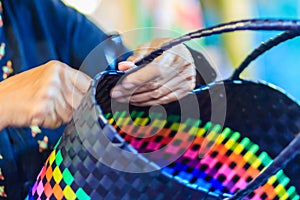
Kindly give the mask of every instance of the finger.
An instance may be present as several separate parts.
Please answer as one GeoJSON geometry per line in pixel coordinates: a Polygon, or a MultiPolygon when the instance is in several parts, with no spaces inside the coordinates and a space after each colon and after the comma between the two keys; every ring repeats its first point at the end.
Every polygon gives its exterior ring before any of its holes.
{"type": "Polygon", "coordinates": [[[125,71],[134,67],[136,67],[136,65],[132,62],[127,61],[123,61],[123,62],[118,63],[118,69],[124,71],[125,71]]]}
{"type": "MultiPolygon", "coordinates": [[[[77,78],[73,77],[77,75],[76,70],[73,70],[73,69],[66,72],[64,79],[60,88],[60,92],[63,97],[64,101],[67,105],[67,106],[71,108],[71,110],[76,109],[79,104],[84,93],[78,89],[79,88],[75,86],[74,83],[77,78]]],[[[62,99],[60,102],[63,105],[62,99]]],[[[67,107],[65,106],[63,106],[63,107],[67,107]]]]}
{"type": "Polygon", "coordinates": [[[45,113],[42,120],[41,125],[42,127],[54,129],[57,128],[63,124],[63,120],[58,112],[56,103],[53,103],[51,107],[48,111],[48,113],[45,113]]]}
{"type": "Polygon", "coordinates": [[[53,113],[53,115],[52,117],[46,116],[43,121],[41,125],[39,125],[45,128],[47,128],[54,129],[59,127],[63,124],[63,120],[61,118],[57,117],[58,115],[57,113],[53,113]],[[53,116],[57,116],[54,119],[53,116]]]}
{"type": "Polygon", "coordinates": [[[148,90],[152,90],[158,88],[158,87],[171,79],[179,73],[190,64],[182,59],[175,53],[172,51],[168,51],[163,54],[159,60],[149,64],[145,67],[127,76],[122,82],[121,86],[116,86],[112,91],[111,96],[114,98],[123,98],[130,95],[134,93],[141,93],[148,90]],[[158,80],[158,84],[155,84],[154,80],[158,80]],[[142,85],[144,87],[138,87],[142,85]]]}
{"type": "Polygon", "coordinates": [[[169,50],[169,51],[164,52],[161,56],[158,57],[160,58],[154,61],[158,63],[158,65],[159,65],[169,68],[173,67],[171,65],[177,62],[175,62],[177,55],[175,53],[169,50]]]}
{"type": "Polygon", "coordinates": [[[84,95],[78,88],[72,85],[67,85],[69,86],[65,86],[65,88],[62,92],[62,94],[64,98],[65,101],[71,109],[72,110],[76,109],[80,104],[81,101],[84,95]]]}
{"type": "MultiPolygon", "coordinates": [[[[195,76],[195,73],[193,67],[189,64],[185,66],[184,65],[183,71],[178,71],[176,66],[169,71],[169,76],[160,76],[160,77],[148,82],[141,86],[135,87],[131,89],[125,89],[122,85],[118,85],[113,89],[111,94],[113,98],[122,98],[136,94],[142,93],[150,91],[157,89],[163,85],[167,82],[175,78],[177,78],[174,80],[177,80],[179,76],[185,78],[181,80],[183,81],[189,78],[189,76],[195,76]]],[[[181,65],[181,63],[178,64],[181,65]]]]}
{"type": "Polygon", "coordinates": [[[73,72],[69,74],[69,79],[70,77],[71,82],[78,90],[84,94],[88,89],[89,88],[92,81],[92,79],[87,75],[82,72],[75,70],[71,68],[70,69],[74,71],[73,72]]]}
{"type": "Polygon", "coordinates": [[[72,107],[72,109],[76,109],[79,105],[84,95],[90,86],[92,79],[87,75],[81,72],[73,69],[71,70],[74,70],[73,73],[68,73],[68,74],[65,81],[64,80],[65,85],[63,90],[62,88],[62,92],[64,96],[64,98],[68,104],[68,105],[72,107]]]}
{"type": "Polygon", "coordinates": [[[53,72],[59,74],[60,79],[67,84],[71,84],[78,88],[82,93],[85,93],[88,89],[90,85],[92,80],[89,76],[84,73],[69,66],[61,62],[57,61],[50,61],[44,65],[44,67],[48,67],[48,65],[52,66],[56,66],[54,69],[57,71],[53,72]]]}
{"type": "MultiPolygon", "coordinates": [[[[71,107],[74,109],[72,110],[77,109],[81,102],[84,96],[84,94],[76,88],[74,87],[72,92],[71,101],[71,107]]],[[[70,103],[70,98],[69,101],[70,103]]]]}
{"type": "Polygon", "coordinates": [[[185,77],[182,81],[184,81],[184,79],[188,79],[190,75],[191,76],[196,76],[193,74],[195,74],[193,70],[192,66],[188,66],[191,64],[189,64],[183,67],[185,67],[183,70],[185,71],[178,71],[176,67],[175,68],[171,70],[168,77],[161,77],[152,81],[150,81],[144,85],[140,87],[139,87],[134,91],[134,95],[135,94],[146,92],[157,89],[166,83],[176,78],[177,77],[178,79],[178,76],[185,77]],[[188,68],[192,68],[192,69],[188,69],[188,68]]]}
{"type": "Polygon", "coordinates": [[[159,77],[162,74],[156,64],[150,64],[146,66],[133,73],[128,75],[122,82],[121,85],[126,89],[131,89],[138,86],[142,85],[154,79],[159,77]]]}
{"type": "Polygon", "coordinates": [[[32,118],[31,121],[31,125],[40,126],[47,128],[54,128],[56,125],[58,120],[57,117],[58,115],[56,114],[54,102],[48,101],[44,101],[46,102],[40,102],[40,105],[38,106],[39,110],[32,118]]]}
{"type": "MultiPolygon", "coordinates": [[[[179,78],[180,77],[177,77],[172,80],[164,85],[154,90],[136,94],[136,93],[132,94],[131,96],[127,96],[119,98],[117,98],[117,101],[122,102],[129,102],[134,104],[137,103],[142,103],[151,102],[154,100],[156,100],[168,95],[173,92],[177,93],[178,94],[182,94],[182,96],[179,96],[178,99],[182,98],[185,95],[193,89],[195,84],[194,83],[194,78],[192,77],[187,78],[186,81],[182,81],[185,79],[183,77],[179,78]]],[[[175,99],[171,99],[169,100],[173,100],[175,99]]]]}
{"type": "MultiPolygon", "coordinates": [[[[122,96],[127,96],[125,95],[131,94],[138,88],[142,89],[140,87],[140,86],[144,86],[146,91],[149,88],[153,89],[157,87],[158,87],[156,83],[160,78],[161,77],[160,72],[155,65],[151,64],[129,75],[123,79],[121,83],[117,85],[113,88],[112,93],[119,91],[119,93],[122,93],[122,96]]],[[[118,96],[113,95],[112,97],[116,98],[118,96]]]]}
{"type": "Polygon", "coordinates": [[[155,60],[154,62],[159,69],[161,73],[161,77],[159,78],[167,80],[176,75],[182,72],[186,67],[187,66],[191,64],[188,62],[187,62],[175,53],[171,51],[168,51],[164,53],[159,60],[155,60]]]}
{"type": "Polygon", "coordinates": [[[42,126],[42,125],[44,121],[44,119],[40,118],[34,118],[32,119],[30,124],[33,126],[42,126]]]}
{"type": "Polygon", "coordinates": [[[44,127],[49,128],[55,128],[55,126],[59,120],[58,118],[59,118],[56,112],[55,108],[55,104],[54,103],[50,105],[52,105],[52,106],[48,111],[50,112],[46,113],[45,113],[44,117],[43,122],[41,125],[44,127]]]}
{"type": "Polygon", "coordinates": [[[165,96],[161,98],[157,99],[153,99],[145,102],[131,103],[132,105],[139,106],[148,106],[159,105],[166,104],[170,102],[175,101],[181,98],[187,94],[188,93],[182,90],[179,90],[177,91],[172,92],[165,96]]]}
{"type": "Polygon", "coordinates": [[[130,102],[136,102],[134,103],[140,102],[144,102],[150,99],[158,99],[163,97],[167,95],[172,92],[177,92],[175,91],[181,90],[190,91],[190,87],[188,87],[188,85],[185,81],[184,82],[185,78],[181,76],[178,76],[176,77],[160,87],[154,90],[138,94],[133,94],[130,98],[130,102]]]}
{"type": "Polygon", "coordinates": [[[68,103],[66,98],[63,94],[59,94],[55,100],[55,112],[58,116],[56,117],[59,118],[62,120],[62,123],[66,123],[70,121],[72,116],[72,110],[73,112],[72,106],[68,103]]]}
{"type": "Polygon", "coordinates": [[[176,56],[175,55],[170,53],[166,53],[160,61],[158,62],[151,63],[137,71],[133,73],[128,75],[122,82],[122,86],[126,89],[131,89],[138,86],[142,85],[152,80],[161,76],[167,75],[169,76],[173,74],[174,74],[174,69],[171,68],[170,65],[172,63],[176,56]],[[173,73],[169,73],[172,72],[173,70],[173,73]]]}
{"type": "Polygon", "coordinates": [[[161,85],[158,81],[154,80],[155,81],[151,81],[141,86],[136,87],[131,89],[125,89],[121,84],[114,87],[111,91],[111,97],[116,98],[123,98],[128,96],[132,96],[135,93],[141,93],[147,91],[156,89],[160,87],[161,87],[162,83],[161,85]]]}
{"type": "Polygon", "coordinates": [[[156,67],[152,67],[152,68],[147,66],[147,67],[141,69],[131,74],[124,78],[124,80],[118,85],[114,87],[111,91],[111,97],[114,98],[118,98],[130,95],[136,90],[136,88],[145,83],[155,78],[159,77],[160,73],[160,72],[156,67]]]}
{"type": "Polygon", "coordinates": [[[146,83],[143,85],[135,85],[138,83],[133,83],[126,81],[123,80],[123,81],[121,84],[117,85],[111,90],[111,94],[110,94],[112,98],[121,98],[133,95],[134,93],[138,93],[137,89],[138,90],[141,90],[138,92],[141,92],[155,89],[159,87],[154,81],[146,83]]]}
{"type": "MultiPolygon", "coordinates": [[[[148,82],[141,86],[136,86],[132,84],[127,85],[127,88],[124,88],[121,84],[114,87],[111,92],[111,97],[116,98],[124,98],[130,96],[134,95],[132,94],[137,94],[151,91],[157,89],[163,85],[167,82],[177,77],[178,79],[178,72],[175,67],[175,69],[170,70],[169,76],[167,77],[160,77],[148,82]]],[[[183,75],[186,74],[186,77],[189,78],[188,76],[195,76],[195,74],[193,70],[194,69],[190,66],[185,66],[188,68],[192,68],[192,69],[190,69],[184,70],[187,72],[179,72],[183,75]]]]}
{"type": "Polygon", "coordinates": [[[151,91],[157,89],[163,85],[164,85],[164,83],[168,80],[160,79],[155,79],[151,81],[150,81],[147,83],[141,86],[136,88],[133,92],[133,94],[137,94],[146,92],[151,91]]]}

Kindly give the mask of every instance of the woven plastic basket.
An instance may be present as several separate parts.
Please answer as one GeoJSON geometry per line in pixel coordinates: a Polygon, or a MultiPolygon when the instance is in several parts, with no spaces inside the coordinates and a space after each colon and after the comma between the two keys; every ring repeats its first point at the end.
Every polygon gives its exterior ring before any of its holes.
{"type": "MultiPolygon", "coordinates": [[[[248,81],[237,78],[213,83],[194,90],[191,94],[178,101],[163,105],[151,107],[137,107],[116,102],[109,97],[109,91],[124,74],[123,72],[107,71],[96,76],[90,88],[79,107],[75,112],[72,122],[68,125],[60,141],[46,162],[29,194],[27,199],[218,199],[227,198],[245,186],[265,169],[300,130],[300,108],[298,104],[283,92],[277,88],[266,83],[248,81]]],[[[245,199],[299,199],[300,174],[299,155],[294,161],[271,177],[258,188],[250,193],[245,199]]]]}

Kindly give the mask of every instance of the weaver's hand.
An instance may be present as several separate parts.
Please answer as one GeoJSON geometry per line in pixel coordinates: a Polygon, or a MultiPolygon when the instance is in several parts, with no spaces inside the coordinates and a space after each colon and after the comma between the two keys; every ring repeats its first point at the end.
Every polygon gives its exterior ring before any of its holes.
{"type": "Polygon", "coordinates": [[[0,82],[0,130],[8,126],[15,126],[19,127],[33,125],[37,125],[49,128],[55,128],[70,121],[72,115],[72,111],[78,106],[84,94],[87,90],[90,84],[91,80],[88,76],[58,61],[50,61],[50,62],[19,74],[0,82]]]}
{"type": "MultiPolygon", "coordinates": [[[[165,104],[183,97],[195,87],[195,80],[196,72],[192,56],[187,48],[183,45],[178,45],[165,52],[151,63],[139,70],[127,76],[122,83],[116,86],[112,91],[111,96],[121,102],[129,102],[134,105],[141,106],[147,106],[159,104],[165,104]]],[[[135,66],[133,63],[142,57],[163,44],[171,39],[156,39],[142,45],[134,52],[133,56],[129,57],[127,61],[119,63],[119,70],[126,70],[135,66]]]]}

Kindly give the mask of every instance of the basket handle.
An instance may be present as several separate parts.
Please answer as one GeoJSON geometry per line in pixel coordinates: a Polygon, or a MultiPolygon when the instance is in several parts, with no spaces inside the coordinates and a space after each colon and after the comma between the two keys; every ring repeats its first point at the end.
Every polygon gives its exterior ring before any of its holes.
{"type": "Polygon", "coordinates": [[[240,75],[249,65],[249,64],[261,55],[263,54],[272,48],[286,41],[294,38],[300,35],[300,31],[298,30],[289,30],[291,31],[287,31],[263,43],[251,52],[244,60],[239,66],[233,73],[231,77],[228,79],[233,80],[235,80],[240,79],[240,75]]]}
{"type": "Polygon", "coordinates": [[[285,31],[289,30],[294,31],[300,31],[300,20],[276,19],[247,19],[245,20],[240,20],[222,24],[203,29],[188,33],[172,40],[166,43],[160,47],[156,49],[136,62],[135,63],[138,67],[129,69],[126,74],[129,74],[138,70],[151,62],[165,51],[175,46],[191,40],[208,36],[229,32],[245,30],[251,30],[255,31],[259,30],[280,31],[285,31]]]}

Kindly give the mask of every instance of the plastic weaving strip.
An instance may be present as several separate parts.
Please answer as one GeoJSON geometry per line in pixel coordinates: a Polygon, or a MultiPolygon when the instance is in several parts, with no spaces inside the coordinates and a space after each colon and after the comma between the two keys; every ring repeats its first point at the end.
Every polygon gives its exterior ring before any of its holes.
{"type": "MultiPolygon", "coordinates": [[[[196,137],[193,142],[190,148],[187,149],[180,159],[163,170],[168,174],[177,178],[188,181],[193,184],[205,185],[208,190],[219,192],[228,192],[233,193],[240,188],[244,188],[248,182],[257,176],[272,160],[266,153],[259,150],[259,146],[250,141],[249,138],[241,138],[241,134],[233,131],[228,128],[224,128],[220,135],[218,136],[209,152],[202,158],[198,157],[201,144],[204,140],[210,140],[206,135],[217,134],[221,131],[218,124],[214,125],[210,121],[202,125],[200,120],[188,119],[182,124],[175,122],[170,123],[169,121],[156,118],[153,122],[147,125],[147,132],[143,132],[143,126],[139,126],[136,130],[137,122],[145,120],[142,113],[131,113],[130,116],[125,112],[121,112],[113,116],[116,118],[110,118],[111,114],[107,114],[106,117],[125,139],[129,143],[140,152],[150,152],[159,150],[169,143],[172,138],[167,136],[174,130],[182,131],[186,131],[186,135],[191,133],[196,133],[196,137]],[[152,137],[148,137],[151,132],[150,128],[154,129],[158,125],[170,124],[168,127],[163,127],[163,131],[159,131],[152,137]],[[136,138],[131,135],[138,135],[143,138],[136,138]],[[126,134],[128,131],[130,135],[126,134]]],[[[272,176],[266,184],[256,190],[251,196],[251,198],[271,198],[269,199],[288,197],[298,199],[299,197],[293,186],[288,186],[289,178],[284,175],[283,171],[279,171],[276,175],[272,176]]],[[[184,143],[179,144],[184,146],[184,143]]]]}
{"type": "MultiPolygon", "coordinates": [[[[60,142],[47,161],[28,197],[30,199],[49,199],[54,198],[81,199],[143,199],[148,200],[156,198],[161,199],[217,199],[229,197],[228,193],[237,194],[244,188],[250,187],[248,183],[260,174],[266,177],[270,177],[267,182],[255,181],[264,184],[248,195],[249,199],[300,199],[295,187],[300,185],[299,168],[300,155],[295,158],[297,164],[291,163],[271,177],[272,172],[262,173],[268,171],[267,166],[273,163],[272,159],[291,141],[300,130],[300,108],[298,103],[294,101],[281,90],[271,85],[243,80],[239,78],[240,72],[254,59],[267,50],[280,43],[299,35],[299,20],[244,20],[222,24],[209,28],[192,32],[175,39],[150,53],[136,63],[141,67],[148,63],[168,49],[185,41],[206,36],[241,30],[290,30],[256,49],[246,60],[236,72],[233,80],[218,81],[200,88],[181,100],[160,106],[166,109],[167,119],[163,118],[164,114],[150,111],[144,108],[131,107],[130,115],[122,109],[123,104],[111,104],[115,102],[110,97],[109,92],[113,86],[131,72],[105,72],[96,76],[91,87],[74,116],[73,120],[68,126],[60,142]],[[226,107],[226,115],[217,119],[212,118],[213,114],[223,114],[226,107]],[[140,170],[148,173],[126,173],[128,169],[140,170]],[[103,112],[108,120],[109,126],[103,118],[103,112]],[[159,167],[167,160],[167,166],[159,167]],[[196,104],[192,105],[192,99],[196,99],[196,104]],[[192,112],[199,107],[199,113],[192,112]],[[113,105],[114,115],[110,114],[113,105]],[[148,158],[145,153],[151,153],[148,158]],[[116,170],[120,165],[122,170],[116,170]],[[224,124],[224,128],[218,124],[224,124]],[[160,154],[154,153],[160,150],[160,154]],[[131,152],[130,156],[125,152],[131,152]]],[[[139,66],[130,71],[138,70],[139,66]]]]}

